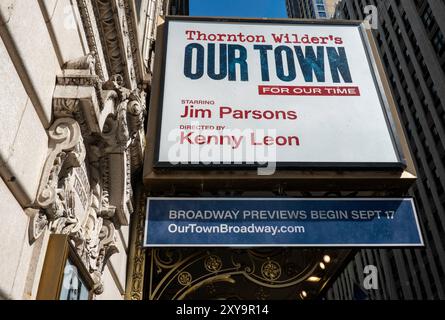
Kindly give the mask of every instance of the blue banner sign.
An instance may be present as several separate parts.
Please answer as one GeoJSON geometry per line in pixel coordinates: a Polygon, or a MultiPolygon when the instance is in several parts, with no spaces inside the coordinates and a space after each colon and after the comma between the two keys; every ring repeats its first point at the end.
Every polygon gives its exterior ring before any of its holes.
{"type": "Polygon", "coordinates": [[[400,247],[423,246],[423,242],[413,200],[408,198],[292,198],[148,198],[144,245],[148,247],[179,246],[214,246],[243,247],[262,246],[343,247],[383,247],[387,246],[400,247]]]}

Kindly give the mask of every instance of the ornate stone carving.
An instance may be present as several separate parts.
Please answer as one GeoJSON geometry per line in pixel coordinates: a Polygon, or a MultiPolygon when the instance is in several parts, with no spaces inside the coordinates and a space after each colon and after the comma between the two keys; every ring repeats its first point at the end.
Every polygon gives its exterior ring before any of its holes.
{"type": "Polygon", "coordinates": [[[105,58],[107,67],[111,74],[118,74],[124,77],[126,83],[132,87],[135,87],[136,82],[130,78],[130,71],[133,67],[131,57],[127,57],[128,34],[125,14],[124,14],[122,6],[118,5],[115,0],[98,0],[93,2],[93,6],[95,15],[100,22],[98,25],[98,29],[101,41],[107,53],[105,58]],[[122,37],[116,37],[117,33],[122,37]]]}
{"type": "Polygon", "coordinates": [[[122,153],[127,152],[131,159],[131,164],[133,169],[141,165],[143,150],[145,145],[143,128],[146,112],[145,93],[139,89],[131,90],[123,87],[124,81],[121,75],[114,75],[107,81],[103,83],[95,73],[96,60],[93,53],[84,57],[70,61],[65,64],[66,68],[61,75],[57,77],[57,84],[53,101],[54,107],[54,114],[56,118],[65,117],[71,117],[77,120],[81,126],[83,137],[88,140],[90,135],[99,134],[106,144],[106,153],[122,153]]]}
{"type": "Polygon", "coordinates": [[[144,120],[146,113],[145,92],[135,89],[137,90],[132,91],[129,98],[129,102],[127,107],[128,113],[128,119],[130,131],[130,136],[134,139],[137,134],[143,127],[144,120]]]}
{"type": "Polygon", "coordinates": [[[103,84],[103,89],[116,92],[119,102],[117,106],[115,114],[109,115],[104,125],[103,136],[108,145],[108,153],[120,153],[126,150],[130,150],[131,164],[133,169],[137,168],[141,165],[144,145],[141,141],[144,137],[144,118],[146,115],[145,93],[138,89],[131,91],[121,86],[122,79],[118,74],[103,84]]]}
{"type": "Polygon", "coordinates": [[[38,209],[28,208],[25,210],[28,212],[30,219],[28,231],[29,235],[29,239],[30,243],[34,243],[34,241],[40,237],[46,228],[48,224],[48,219],[46,215],[41,213],[42,212],[38,209]]]}
{"type": "MultiPolygon", "coordinates": [[[[80,128],[76,121],[70,118],[62,118],[55,121],[49,130],[50,144],[51,151],[46,161],[36,201],[37,205],[44,210],[49,221],[51,230],[61,234],[78,228],[78,222],[73,214],[74,206],[73,192],[71,184],[68,183],[69,175],[73,167],[78,166],[85,160],[85,147],[80,132],[80,128]]],[[[35,216],[38,221],[42,221],[43,218],[35,216]]],[[[33,229],[38,235],[42,231],[33,229]]],[[[33,226],[37,226],[34,222],[33,226]]]]}
{"type": "Polygon", "coordinates": [[[50,151],[46,161],[35,205],[39,210],[31,217],[30,226],[30,240],[34,241],[47,227],[52,233],[68,234],[84,264],[94,280],[95,293],[99,294],[103,290],[102,286],[101,275],[106,262],[113,253],[118,252],[115,243],[115,228],[112,222],[100,216],[100,188],[98,184],[91,190],[85,162],[86,154],[86,149],[83,141],[79,124],[73,118],[61,118],[56,120],[49,130],[50,146],[50,151]]]}
{"type": "MultiPolygon", "coordinates": [[[[102,110],[104,106],[104,94],[102,91],[102,84],[103,82],[97,74],[96,76],[96,65],[99,65],[96,61],[96,53],[92,52],[85,56],[66,62],[64,66],[64,69],[61,75],[57,76],[57,80],[56,85],[61,86],[93,87],[91,89],[95,96],[100,110],[102,110]]],[[[58,104],[55,104],[55,114],[59,116],[64,116],[59,113],[58,104]]],[[[64,100],[60,98],[56,100],[64,100]]],[[[76,108],[73,113],[78,110],[76,108]]]]}
{"type": "Polygon", "coordinates": [[[64,69],[66,69],[89,70],[90,74],[95,74],[95,67],[96,61],[94,52],[91,53],[82,57],[66,62],[64,66],[64,69]]]}
{"type": "Polygon", "coordinates": [[[54,113],[58,115],[60,117],[71,117],[79,111],[79,100],[75,99],[73,99],[57,98],[53,100],[53,105],[54,113]]]}
{"type": "Polygon", "coordinates": [[[102,274],[109,257],[118,251],[116,244],[116,231],[120,226],[129,224],[129,216],[133,211],[131,177],[132,169],[131,153],[143,127],[145,111],[145,95],[137,90],[130,90],[124,87],[122,76],[113,76],[109,81],[103,82],[96,74],[96,64],[95,53],[67,62],[61,75],[57,77],[57,83],[53,100],[54,115],[56,119],[49,130],[49,152],[44,168],[37,197],[31,217],[29,231],[30,242],[36,240],[46,229],[54,233],[68,234],[79,256],[94,280],[94,292],[99,295],[103,290],[102,274]]]}
{"type": "MultiPolygon", "coordinates": [[[[96,25],[96,20],[94,16],[91,1],[85,0],[77,0],[79,11],[90,51],[93,52],[97,61],[103,61],[102,47],[100,43],[99,39],[98,31],[96,25]]],[[[95,68],[96,74],[100,77],[103,81],[107,75],[104,69],[102,63],[96,63],[95,68]]]]}

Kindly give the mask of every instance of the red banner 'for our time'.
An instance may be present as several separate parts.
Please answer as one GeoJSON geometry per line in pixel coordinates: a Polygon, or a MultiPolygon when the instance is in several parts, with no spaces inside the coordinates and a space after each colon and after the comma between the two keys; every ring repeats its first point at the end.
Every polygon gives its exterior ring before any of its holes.
{"type": "Polygon", "coordinates": [[[359,87],[355,86],[258,86],[259,91],[259,95],[285,95],[308,96],[360,96],[360,91],[359,87]]]}

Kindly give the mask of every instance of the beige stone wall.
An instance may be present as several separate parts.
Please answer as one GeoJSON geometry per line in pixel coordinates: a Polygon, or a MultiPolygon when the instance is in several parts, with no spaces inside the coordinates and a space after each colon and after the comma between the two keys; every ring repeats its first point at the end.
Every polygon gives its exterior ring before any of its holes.
{"type": "Polygon", "coordinates": [[[0,214],[1,219],[0,228],[0,289],[11,299],[27,299],[35,297],[37,286],[33,286],[32,271],[38,269],[39,259],[32,254],[37,245],[30,246],[27,232],[29,219],[23,209],[32,204],[36,194],[42,169],[48,148],[48,139],[45,128],[50,124],[52,91],[54,87],[55,73],[60,70],[45,23],[37,2],[25,1],[1,1],[0,6],[1,25],[0,30],[0,74],[2,85],[0,89],[0,121],[1,125],[0,140],[0,214]]]}
{"type": "MultiPolygon", "coordinates": [[[[55,87],[56,75],[60,74],[63,64],[69,60],[83,56],[88,53],[88,45],[77,7],[71,5],[77,1],[65,0],[1,0],[0,6],[0,177],[0,291],[13,299],[35,299],[48,238],[48,234],[43,235],[33,246],[29,244],[28,229],[29,219],[26,209],[34,203],[48,149],[48,140],[47,129],[53,124],[52,99],[55,87]]],[[[124,293],[128,240],[128,228],[122,228],[119,232],[120,236],[118,240],[119,253],[112,256],[105,270],[104,284],[105,292],[97,299],[121,299],[124,293]]]]}
{"type": "Polygon", "coordinates": [[[35,298],[37,291],[38,279],[41,271],[46,244],[48,240],[47,235],[42,236],[33,246],[29,245],[27,227],[28,229],[28,217],[10,191],[2,180],[0,180],[0,212],[1,216],[0,231],[0,250],[1,254],[0,271],[0,288],[7,298],[14,299],[31,299],[35,298]]]}

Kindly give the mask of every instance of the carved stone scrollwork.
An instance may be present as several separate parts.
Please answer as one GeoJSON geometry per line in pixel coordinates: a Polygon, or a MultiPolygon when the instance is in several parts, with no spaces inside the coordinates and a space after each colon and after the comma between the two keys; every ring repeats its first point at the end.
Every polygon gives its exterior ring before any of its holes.
{"type": "Polygon", "coordinates": [[[146,97],[145,92],[136,89],[130,94],[128,106],[127,105],[128,114],[127,118],[128,120],[129,132],[131,139],[130,149],[131,161],[132,173],[140,167],[143,161],[145,144],[144,120],[147,113],[146,104],[146,97]]]}
{"type": "Polygon", "coordinates": [[[50,151],[46,161],[35,205],[39,210],[31,217],[30,226],[30,240],[35,241],[47,227],[53,233],[68,234],[79,256],[95,282],[95,294],[103,292],[101,276],[105,265],[110,256],[118,251],[115,242],[115,227],[112,222],[100,216],[101,209],[99,200],[100,188],[97,184],[91,191],[89,180],[88,171],[85,164],[86,150],[81,134],[80,125],[72,118],[61,118],[56,120],[49,130],[50,144],[50,151]]]}
{"type": "Polygon", "coordinates": [[[128,119],[130,130],[131,128],[130,135],[133,139],[138,131],[143,128],[144,118],[146,114],[145,93],[140,91],[141,90],[137,89],[131,93],[129,98],[129,102],[127,107],[128,113],[128,119]]]}
{"type": "MultiPolygon", "coordinates": [[[[137,151],[136,145],[140,145],[140,134],[143,130],[145,110],[145,94],[137,90],[132,91],[123,87],[124,82],[121,76],[114,76],[105,83],[96,76],[95,53],[67,62],[61,75],[57,77],[57,83],[53,99],[55,121],[49,130],[49,152],[45,163],[35,204],[29,212],[30,216],[29,238],[32,243],[46,230],[69,235],[72,244],[94,281],[94,292],[99,295],[103,290],[102,274],[107,262],[112,255],[117,252],[116,235],[120,226],[129,224],[129,216],[133,212],[132,197],[131,174],[138,164],[133,161],[132,153],[137,151]]],[[[144,150],[139,150],[140,155],[144,150]]]]}
{"type": "Polygon", "coordinates": [[[95,64],[96,66],[95,52],[91,52],[91,53],[83,57],[69,61],[64,65],[64,69],[72,69],[85,70],[89,70],[90,74],[94,75],[96,73],[95,69],[96,71],[95,64]]]}
{"type": "Polygon", "coordinates": [[[146,114],[145,93],[138,89],[131,91],[121,86],[123,80],[118,74],[103,84],[103,89],[116,92],[118,97],[118,101],[115,113],[109,115],[106,119],[102,133],[102,137],[106,143],[106,147],[105,152],[109,154],[121,154],[126,153],[126,166],[129,168],[126,180],[129,184],[131,174],[139,168],[142,164],[145,144],[144,123],[144,118],[146,114]]]}
{"type": "Polygon", "coordinates": [[[132,11],[130,7],[129,1],[121,1],[97,0],[92,3],[96,17],[98,17],[98,29],[103,47],[108,52],[106,62],[108,70],[113,74],[119,74],[125,79],[125,83],[132,89],[137,87],[137,80],[142,80],[142,75],[140,71],[141,67],[138,59],[133,54],[138,48],[136,33],[133,23],[132,11]],[[136,78],[135,69],[136,67],[139,79],[136,78]],[[121,37],[116,37],[117,33],[121,37]]]}
{"type": "MultiPolygon", "coordinates": [[[[92,5],[91,1],[85,0],[78,0],[77,3],[79,10],[80,15],[84,29],[88,44],[89,49],[95,54],[95,58],[98,59],[101,49],[95,25],[96,25],[96,21],[93,12],[92,5]]],[[[99,75],[101,79],[105,79],[103,67],[101,63],[97,63],[95,66],[95,72],[99,75]]]]}
{"type": "Polygon", "coordinates": [[[70,170],[84,161],[85,157],[85,147],[80,132],[80,128],[77,122],[70,118],[62,118],[55,121],[49,130],[50,144],[50,153],[46,161],[43,172],[36,201],[36,205],[45,211],[33,217],[30,239],[33,241],[42,233],[48,223],[50,229],[60,233],[70,230],[76,230],[78,227],[78,222],[73,214],[74,203],[72,186],[67,181],[70,170]],[[46,225],[43,221],[47,221],[46,225]]]}
{"type": "Polygon", "coordinates": [[[75,99],[62,99],[58,98],[60,99],[54,99],[53,104],[54,109],[56,114],[61,117],[70,117],[77,113],[79,110],[79,100],[75,99]]]}

